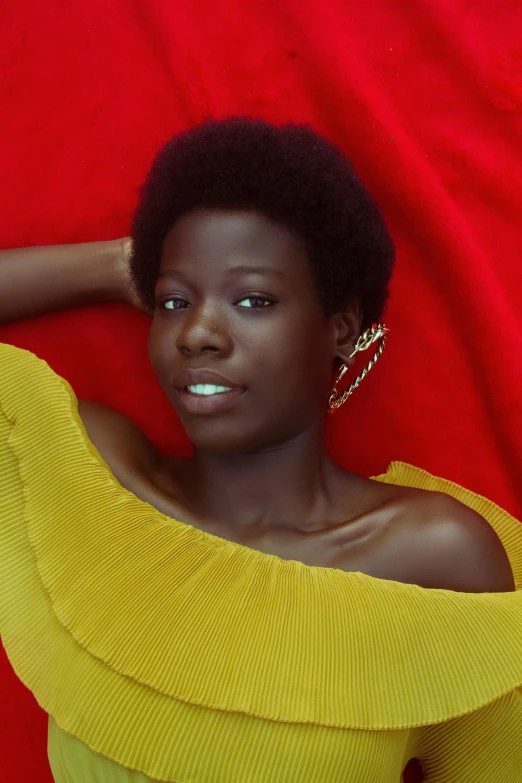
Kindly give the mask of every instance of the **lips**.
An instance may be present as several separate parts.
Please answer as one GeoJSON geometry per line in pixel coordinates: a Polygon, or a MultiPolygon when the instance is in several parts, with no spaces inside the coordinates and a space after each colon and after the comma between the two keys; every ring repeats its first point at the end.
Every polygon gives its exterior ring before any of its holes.
{"type": "Polygon", "coordinates": [[[238,390],[244,390],[244,387],[225,377],[213,371],[205,369],[193,369],[181,373],[175,376],[173,380],[173,384],[176,389],[181,390],[185,389],[190,386],[194,386],[202,384],[209,384],[217,386],[222,386],[238,390]]]}
{"type": "Polygon", "coordinates": [[[221,414],[231,410],[235,410],[239,400],[243,398],[244,389],[236,387],[229,391],[217,393],[207,396],[194,394],[187,390],[181,389],[176,392],[180,407],[178,411],[186,414],[199,416],[221,414]]]}

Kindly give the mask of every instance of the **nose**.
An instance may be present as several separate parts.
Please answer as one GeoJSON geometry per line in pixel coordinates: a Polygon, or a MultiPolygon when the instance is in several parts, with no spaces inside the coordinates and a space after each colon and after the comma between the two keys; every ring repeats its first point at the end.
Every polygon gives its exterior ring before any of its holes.
{"type": "Polygon", "coordinates": [[[215,353],[227,355],[231,352],[233,345],[229,327],[229,319],[217,303],[208,302],[198,305],[193,304],[186,312],[181,321],[176,341],[176,346],[183,355],[197,355],[203,353],[215,353]]]}

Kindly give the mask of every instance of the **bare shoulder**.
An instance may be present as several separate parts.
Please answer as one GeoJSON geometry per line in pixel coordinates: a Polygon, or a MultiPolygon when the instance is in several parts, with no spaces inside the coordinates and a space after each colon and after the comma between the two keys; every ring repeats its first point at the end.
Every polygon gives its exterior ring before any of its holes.
{"type": "Polygon", "coordinates": [[[158,454],[154,446],[141,429],[129,418],[112,408],[96,402],[82,399],[78,399],[78,412],[91,441],[115,474],[143,471],[148,471],[155,462],[158,454]]]}
{"type": "Polygon", "coordinates": [[[486,519],[465,504],[442,492],[423,491],[412,496],[410,507],[419,522],[415,546],[419,566],[422,570],[423,586],[465,592],[510,592],[516,589],[511,566],[505,549],[496,532],[486,519]]]}
{"type": "Polygon", "coordinates": [[[78,411],[90,440],[106,463],[120,484],[141,499],[154,506],[164,513],[177,519],[180,512],[179,499],[183,496],[181,479],[186,478],[188,460],[180,458],[168,458],[159,451],[141,429],[129,418],[112,408],[92,401],[78,399],[78,411]]]}

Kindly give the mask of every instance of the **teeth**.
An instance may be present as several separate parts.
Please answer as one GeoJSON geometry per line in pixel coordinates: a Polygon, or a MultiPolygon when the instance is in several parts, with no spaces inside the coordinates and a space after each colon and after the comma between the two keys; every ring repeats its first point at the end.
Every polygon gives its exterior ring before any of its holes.
{"type": "Polygon", "coordinates": [[[199,384],[197,385],[187,387],[191,393],[201,395],[208,396],[229,391],[232,390],[228,387],[205,384],[199,384]]]}

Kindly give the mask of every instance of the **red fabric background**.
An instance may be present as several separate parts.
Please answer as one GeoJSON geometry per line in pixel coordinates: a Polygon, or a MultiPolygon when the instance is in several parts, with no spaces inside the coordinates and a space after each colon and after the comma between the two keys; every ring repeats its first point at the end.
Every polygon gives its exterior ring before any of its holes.
{"type": "MultiPolygon", "coordinates": [[[[407,461],[472,488],[522,518],[521,475],[522,466],[521,273],[522,8],[519,2],[488,0],[382,0],[313,2],[309,0],[219,0],[68,1],[4,3],[0,31],[1,150],[0,248],[116,238],[127,234],[138,190],[158,146],[172,134],[210,115],[248,114],[274,121],[306,121],[343,148],[382,208],[399,250],[386,324],[392,331],[383,357],[360,388],[331,420],[327,439],[333,456],[345,467],[363,475],[379,474],[393,459],[407,461]]],[[[189,453],[189,445],[147,362],[146,341],[149,319],[125,304],[108,304],[52,314],[0,328],[0,340],[34,351],[71,383],[77,395],[110,405],[133,419],[164,452],[189,453]]],[[[5,656],[0,660],[2,691],[0,730],[3,778],[21,783],[51,781],[46,755],[46,716],[13,673],[5,656]]]]}

